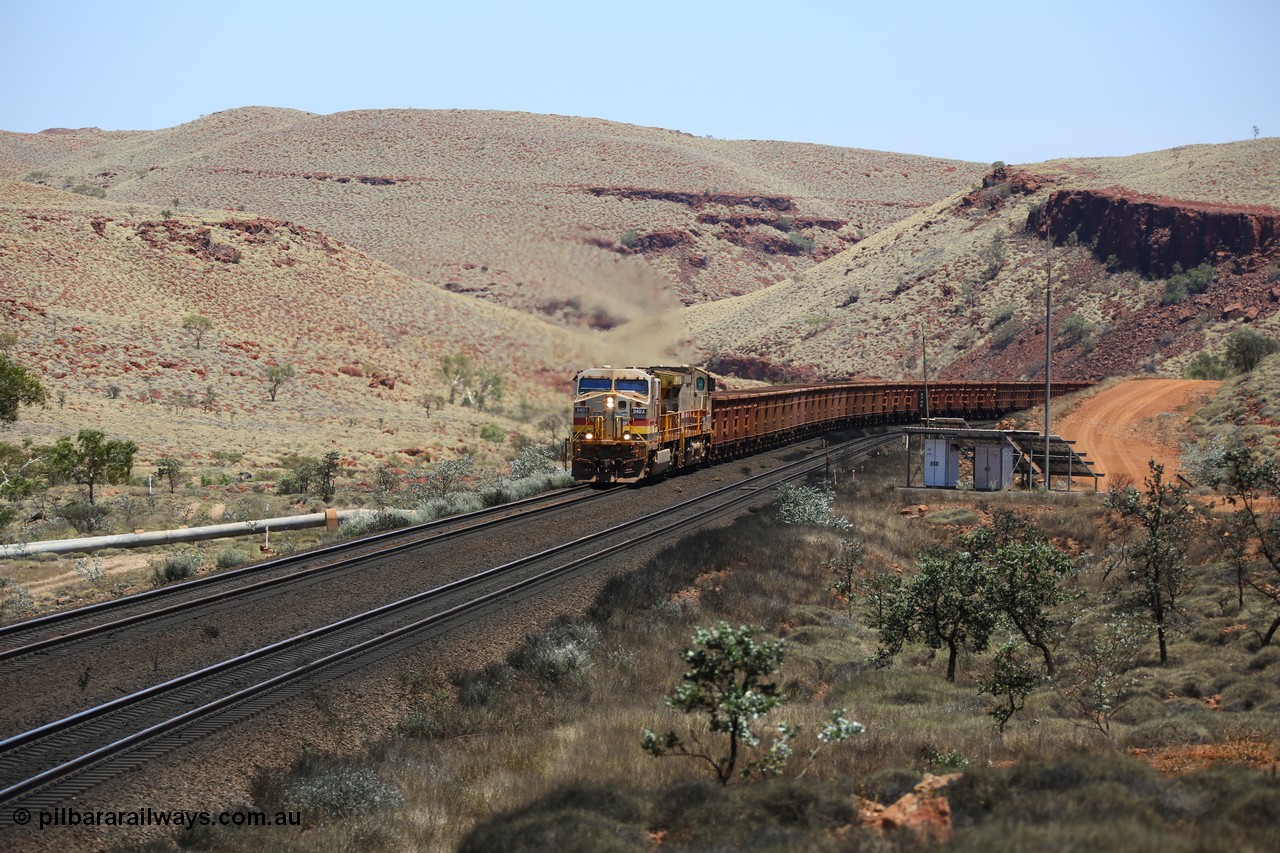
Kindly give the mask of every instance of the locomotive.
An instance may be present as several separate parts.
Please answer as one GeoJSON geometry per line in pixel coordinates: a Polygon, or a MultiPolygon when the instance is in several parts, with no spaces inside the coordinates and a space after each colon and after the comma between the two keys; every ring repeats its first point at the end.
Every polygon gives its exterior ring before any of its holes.
{"type": "MultiPolygon", "coordinates": [[[[583,483],[631,483],[730,457],[749,454],[839,428],[919,421],[927,414],[932,417],[994,418],[1043,403],[1044,384],[1035,382],[937,382],[849,381],[717,392],[714,378],[705,370],[687,365],[615,368],[607,365],[579,371],[574,377],[573,428],[570,453],[572,477],[583,483]]],[[[1059,382],[1051,386],[1052,397],[1089,387],[1089,382],[1059,382]]]]}
{"type": "Polygon", "coordinates": [[[633,483],[677,469],[704,464],[710,457],[711,395],[715,387],[714,378],[704,370],[690,366],[666,367],[662,366],[614,368],[607,366],[582,370],[574,377],[573,432],[571,448],[572,476],[578,482],[633,483]]]}

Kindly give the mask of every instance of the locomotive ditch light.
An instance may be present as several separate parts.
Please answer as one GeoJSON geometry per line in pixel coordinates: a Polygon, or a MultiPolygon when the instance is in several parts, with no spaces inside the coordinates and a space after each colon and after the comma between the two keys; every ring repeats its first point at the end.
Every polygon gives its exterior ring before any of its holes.
{"type": "Polygon", "coordinates": [[[624,432],[622,438],[627,441],[631,440],[631,436],[632,437],[630,432],[624,432]]]}
{"type": "Polygon", "coordinates": [[[594,438],[593,433],[588,431],[584,435],[585,440],[591,441],[594,438]]]}

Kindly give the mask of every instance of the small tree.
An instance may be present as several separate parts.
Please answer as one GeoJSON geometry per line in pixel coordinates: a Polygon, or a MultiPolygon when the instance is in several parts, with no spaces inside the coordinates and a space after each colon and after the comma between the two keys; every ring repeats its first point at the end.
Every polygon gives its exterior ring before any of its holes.
{"type": "Polygon", "coordinates": [[[697,743],[688,745],[673,730],[660,737],[648,728],[644,729],[642,748],[655,756],[680,755],[707,762],[723,786],[733,777],[742,745],[757,746],[761,740],[751,727],[752,723],[772,710],[782,701],[778,685],[767,679],[777,671],[784,657],[784,640],[757,642],[755,637],[763,628],[744,625],[735,629],[723,621],[710,629],[698,628],[693,639],[695,647],[686,649],[683,656],[689,667],[681,684],[667,700],[668,706],[685,713],[705,713],[710,731],[727,737],[726,755],[697,743]]]}
{"type": "Polygon", "coordinates": [[[182,329],[187,332],[192,336],[196,348],[200,350],[203,337],[212,329],[213,323],[211,319],[206,316],[197,314],[192,314],[184,317],[182,323],[182,329]]]}
{"type": "Polygon", "coordinates": [[[138,448],[134,442],[122,440],[108,440],[102,431],[86,429],[80,430],[74,444],[70,437],[61,437],[49,451],[50,467],[55,476],[63,477],[88,487],[88,500],[91,505],[95,502],[94,489],[98,482],[115,483],[126,481],[130,475],[134,457],[138,448]]]}
{"type": "Polygon", "coordinates": [[[1249,373],[1266,357],[1276,352],[1280,347],[1276,341],[1252,329],[1237,329],[1228,336],[1225,354],[1226,363],[1237,373],[1249,373]]]}
{"type": "Polygon", "coordinates": [[[1125,614],[1099,614],[1099,619],[1082,619],[1077,625],[1077,631],[1067,640],[1072,649],[1066,668],[1054,680],[1054,686],[1067,712],[1081,717],[1109,739],[1112,716],[1136,696],[1129,691],[1137,680],[1128,674],[1134,667],[1145,641],[1146,630],[1125,614]]]}
{"type": "Polygon", "coordinates": [[[451,406],[456,403],[459,395],[467,388],[475,369],[474,365],[469,357],[463,354],[453,354],[442,357],[439,369],[448,390],[448,402],[451,406]]]}
{"type": "Polygon", "coordinates": [[[1144,480],[1145,492],[1140,493],[1132,487],[1108,493],[1107,505],[1122,517],[1136,523],[1139,535],[1122,550],[1128,581],[1136,588],[1132,602],[1149,613],[1156,630],[1161,664],[1168,661],[1167,637],[1179,612],[1179,601],[1192,584],[1185,550],[1193,528],[1194,514],[1184,487],[1175,482],[1166,482],[1163,477],[1164,467],[1149,459],[1150,475],[1144,480]]]}
{"type": "MultiPolygon", "coordinates": [[[[1221,487],[1234,511],[1226,523],[1224,540],[1229,561],[1235,568],[1241,595],[1246,585],[1280,608],[1280,508],[1280,468],[1274,460],[1256,460],[1248,450],[1234,449],[1224,452],[1225,472],[1221,487]]],[[[1261,646],[1269,645],[1280,628],[1280,615],[1277,615],[1262,635],[1261,646]]]]}
{"type": "Polygon", "coordinates": [[[45,390],[36,377],[24,367],[11,360],[7,355],[0,354],[0,423],[11,423],[17,420],[19,405],[43,405],[47,399],[45,390]]]}
{"type": "Polygon", "coordinates": [[[461,489],[466,478],[470,472],[474,459],[470,454],[464,454],[454,459],[437,462],[427,476],[425,481],[416,490],[421,500],[442,499],[461,489]]]}
{"type": "Polygon", "coordinates": [[[824,482],[821,486],[815,487],[787,484],[778,487],[776,494],[779,517],[784,524],[811,525],[846,530],[852,529],[849,521],[845,518],[831,515],[836,493],[830,483],[824,482]]]}
{"type": "Polygon", "coordinates": [[[268,384],[269,396],[270,401],[276,401],[277,393],[282,386],[292,380],[295,375],[294,368],[288,364],[269,365],[264,368],[264,374],[268,384]]]}
{"type": "Polygon", "coordinates": [[[180,479],[183,468],[181,461],[171,456],[162,456],[157,461],[157,467],[156,476],[168,483],[171,494],[175,492],[180,479]]]}
{"type": "Polygon", "coordinates": [[[841,540],[837,556],[826,562],[825,566],[833,577],[828,586],[829,591],[846,603],[849,612],[852,616],[858,577],[863,570],[863,563],[867,549],[864,542],[855,538],[847,538],[841,540]]]}
{"type": "Polygon", "coordinates": [[[994,705],[986,712],[996,720],[999,731],[1003,733],[1010,720],[1024,708],[1026,698],[1045,678],[1034,665],[1026,660],[1017,641],[1010,637],[996,652],[991,671],[980,681],[979,694],[989,694],[996,700],[994,705]]]}
{"type": "Polygon", "coordinates": [[[935,546],[926,550],[917,560],[919,571],[884,592],[881,615],[876,620],[880,636],[880,648],[874,658],[882,665],[898,654],[907,642],[919,642],[932,649],[946,648],[948,652],[947,681],[954,681],[961,648],[979,652],[985,649],[1000,616],[985,596],[981,564],[973,553],[962,551],[949,551],[935,546]]]}
{"type": "Polygon", "coordinates": [[[479,411],[485,411],[490,402],[499,404],[504,394],[505,390],[503,377],[499,374],[486,371],[477,371],[472,376],[471,383],[466,392],[466,399],[472,407],[479,411]]]}
{"type": "Polygon", "coordinates": [[[1053,617],[1052,610],[1065,603],[1070,596],[1062,583],[1075,573],[1075,566],[1069,555],[1045,542],[1039,532],[1023,518],[1005,510],[997,510],[990,526],[981,527],[960,539],[961,547],[979,560],[983,568],[980,579],[984,599],[1012,629],[1041,654],[1048,677],[1055,675],[1053,644],[1067,623],[1053,617]]]}
{"type": "Polygon", "coordinates": [[[316,474],[316,485],[322,499],[326,502],[332,501],[335,491],[336,479],[340,464],[340,454],[336,451],[329,451],[317,467],[316,474]]]}

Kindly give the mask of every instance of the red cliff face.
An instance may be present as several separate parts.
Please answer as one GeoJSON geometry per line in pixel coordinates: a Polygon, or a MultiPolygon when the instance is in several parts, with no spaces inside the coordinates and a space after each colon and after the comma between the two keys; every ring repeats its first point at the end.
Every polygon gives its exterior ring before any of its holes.
{"type": "Polygon", "coordinates": [[[1280,246],[1280,212],[1272,208],[1221,205],[1141,195],[1115,187],[1102,190],[1060,190],[1052,193],[1042,207],[1028,215],[1027,230],[1062,244],[1073,232],[1081,243],[1092,244],[1100,261],[1114,255],[1123,267],[1138,270],[1148,277],[1163,278],[1172,274],[1175,263],[1188,270],[1206,262],[1216,264],[1228,257],[1240,258],[1268,252],[1280,246]]]}

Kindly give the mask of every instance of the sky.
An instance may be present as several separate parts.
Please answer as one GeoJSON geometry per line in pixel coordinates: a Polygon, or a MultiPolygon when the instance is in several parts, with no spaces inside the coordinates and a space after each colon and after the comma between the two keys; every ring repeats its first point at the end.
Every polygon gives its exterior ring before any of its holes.
{"type": "Polygon", "coordinates": [[[1118,156],[1185,145],[1280,135],[1280,3],[1275,0],[1004,2],[973,0],[754,2],[635,0],[628,2],[342,2],[137,2],[110,5],[99,0],[4,0],[0,10],[4,46],[0,53],[0,130],[31,133],[52,127],[158,130],[230,108],[261,105],[325,113],[378,108],[493,109],[592,117],[728,139],[779,139],[986,162],[1029,163],[1059,157],[1118,156]]]}

